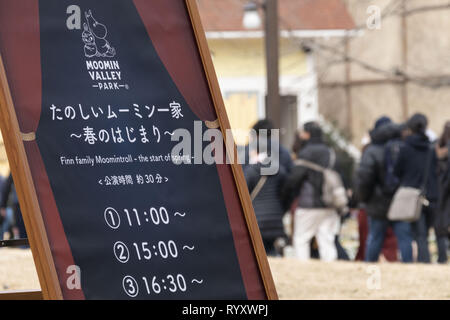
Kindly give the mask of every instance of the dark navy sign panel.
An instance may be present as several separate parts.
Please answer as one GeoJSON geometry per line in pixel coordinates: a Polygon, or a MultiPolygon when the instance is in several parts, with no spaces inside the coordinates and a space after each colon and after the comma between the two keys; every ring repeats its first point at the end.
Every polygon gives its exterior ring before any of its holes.
{"type": "Polygon", "coordinates": [[[80,268],[82,289],[87,299],[247,299],[216,165],[176,165],[170,162],[139,162],[138,155],[168,155],[176,142],[170,142],[170,133],[179,128],[186,128],[194,137],[194,121],[199,120],[178,90],[157,54],[132,0],[102,0],[90,1],[40,0],[39,5],[42,77],[42,110],[36,136],[64,229],[76,265],[80,268]],[[81,28],[68,29],[67,7],[76,4],[81,10],[81,28]],[[90,165],[89,159],[119,157],[127,158],[129,154],[132,162],[90,165]],[[172,103],[179,104],[182,116],[175,117],[172,103]],[[147,133],[148,143],[142,143],[142,127],[147,133]],[[121,177],[132,177],[132,185],[130,180],[116,182],[121,177]],[[150,184],[149,174],[156,180],[150,184]],[[139,181],[138,176],[143,176],[146,181],[139,181]],[[160,216],[156,225],[156,211],[160,216]],[[158,112],[158,108],[171,110],[158,112]],[[163,179],[157,183],[157,175],[163,179]]]}

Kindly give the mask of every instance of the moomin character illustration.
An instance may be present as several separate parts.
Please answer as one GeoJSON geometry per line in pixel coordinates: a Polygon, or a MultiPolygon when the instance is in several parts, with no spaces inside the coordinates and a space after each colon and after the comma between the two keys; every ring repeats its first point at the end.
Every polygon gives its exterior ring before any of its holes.
{"type": "Polygon", "coordinates": [[[82,35],[82,39],[85,45],[84,48],[85,56],[89,58],[97,56],[97,49],[95,41],[95,37],[93,35],[89,30],[88,25],[84,22],[83,27],[84,29],[82,35]]]}
{"type": "Polygon", "coordinates": [[[114,57],[116,53],[115,48],[111,46],[109,42],[106,39],[107,33],[107,29],[105,25],[98,22],[93,16],[91,10],[85,13],[86,21],[83,25],[82,39],[85,45],[84,48],[85,56],[89,58],[94,57],[114,57]]]}

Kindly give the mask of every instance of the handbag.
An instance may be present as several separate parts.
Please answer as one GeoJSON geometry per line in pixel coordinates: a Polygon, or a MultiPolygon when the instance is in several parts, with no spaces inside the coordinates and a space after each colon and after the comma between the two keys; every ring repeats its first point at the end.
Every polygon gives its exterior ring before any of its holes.
{"type": "Polygon", "coordinates": [[[429,202],[426,198],[426,187],[428,179],[432,156],[432,149],[430,149],[428,153],[422,184],[420,188],[404,187],[400,187],[395,193],[388,212],[388,219],[392,221],[397,221],[414,222],[419,220],[423,206],[428,206],[429,202]]]}

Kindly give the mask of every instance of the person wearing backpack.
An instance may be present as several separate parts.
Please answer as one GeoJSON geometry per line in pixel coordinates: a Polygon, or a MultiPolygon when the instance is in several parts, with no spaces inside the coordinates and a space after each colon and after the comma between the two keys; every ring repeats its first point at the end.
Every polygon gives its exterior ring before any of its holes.
{"type": "Polygon", "coordinates": [[[394,172],[396,159],[399,155],[394,153],[396,150],[400,151],[402,132],[402,127],[392,122],[390,118],[386,117],[381,117],[375,123],[374,127],[370,132],[371,143],[366,148],[364,152],[359,166],[356,172],[355,185],[354,191],[359,202],[363,204],[368,215],[369,227],[369,233],[367,238],[365,262],[377,262],[385,240],[388,227],[391,226],[396,236],[402,262],[407,263],[412,262],[412,238],[411,227],[408,222],[400,221],[388,221],[387,216],[391,201],[400,182],[390,175],[394,172]],[[386,155],[393,158],[391,159],[386,159],[386,155]]]}
{"type": "Polygon", "coordinates": [[[281,189],[284,183],[286,175],[292,165],[292,161],[289,152],[282,147],[280,143],[272,137],[273,126],[269,120],[259,120],[253,128],[257,136],[258,146],[257,150],[249,150],[249,163],[243,167],[243,172],[245,177],[263,242],[267,255],[272,256],[278,256],[282,254],[282,249],[277,244],[286,243],[287,239],[282,220],[285,212],[282,206],[280,196],[281,189]],[[280,149],[279,157],[273,157],[271,166],[278,168],[277,173],[272,175],[263,175],[263,168],[267,166],[266,161],[268,157],[267,152],[272,148],[269,146],[276,146],[280,149]],[[267,130],[267,139],[260,139],[258,136],[261,130],[267,130]]]}
{"type": "Polygon", "coordinates": [[[346,195],[338,174],[333,169],[336,162],[336,155],[333,149],[324,144],[322,130],[316,122],[309,122],[303,125],[300,135],[304,143],[282,190],[282,199],[285,209],[289,208],[296,198],[297,204],[294,217],[293,244],[296,256],[299,260],[309,260],[311,256],[310,247],[311,238],[315,237],[318,243],[320,259],[326,261],[333,261],[337,259],[337,252],[335,244],[335,236],[339,232],[340,222],[340,217],[337,212],[336,206],[346,207],[346,195]]]}
{"type": "Polygon", "coordinates": [[[407,122],[408,135],[405,140],[405,144],[401,148],[394,172],[399,179],[400,183],[400,187],[406,188],[423,190],[425,200],[421,209],[421,213],[419,219],[412,223],[412,230],[414,238],[417,243],[418,251],[417,261],[423,263],[431,263],[430,254],[428,244],[428,232],[434,221],[438,200],[437,158],[435,148],[431,143],[426,133],[428,121],[425,115],[418,113],[412,116],[407,122]]]}
{"type": "Polygon", "coordinates": [[[258,163],[247,165],[244,169],[244,173],[254,209],[257,221],[267,256],[276,256],[282,254],[276,251],[275,242],[280,239],[286,241],[287,237],[284,230],[284,226],[282,220],[285,212],[282,207],[280,199],[280,191],[286,177],[286,173],[285,168],[281,165],[276,175],[261,175],[261,169],[263,165],[260,160],[258,163]]]}

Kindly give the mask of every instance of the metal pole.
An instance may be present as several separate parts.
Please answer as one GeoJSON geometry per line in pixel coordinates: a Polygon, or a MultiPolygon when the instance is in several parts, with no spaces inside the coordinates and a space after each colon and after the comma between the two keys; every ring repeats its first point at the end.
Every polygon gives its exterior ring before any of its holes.
{"type": "Polygon", "coordinates": [[[279,38],[278,15],[278,0],[266,0],[264,5],[265,17],[265,38],[266,60],[267,84],[266,113],[266,117],[271,120],[276,128],[280,128],[281,124],[279,84],[279,38]]]}

